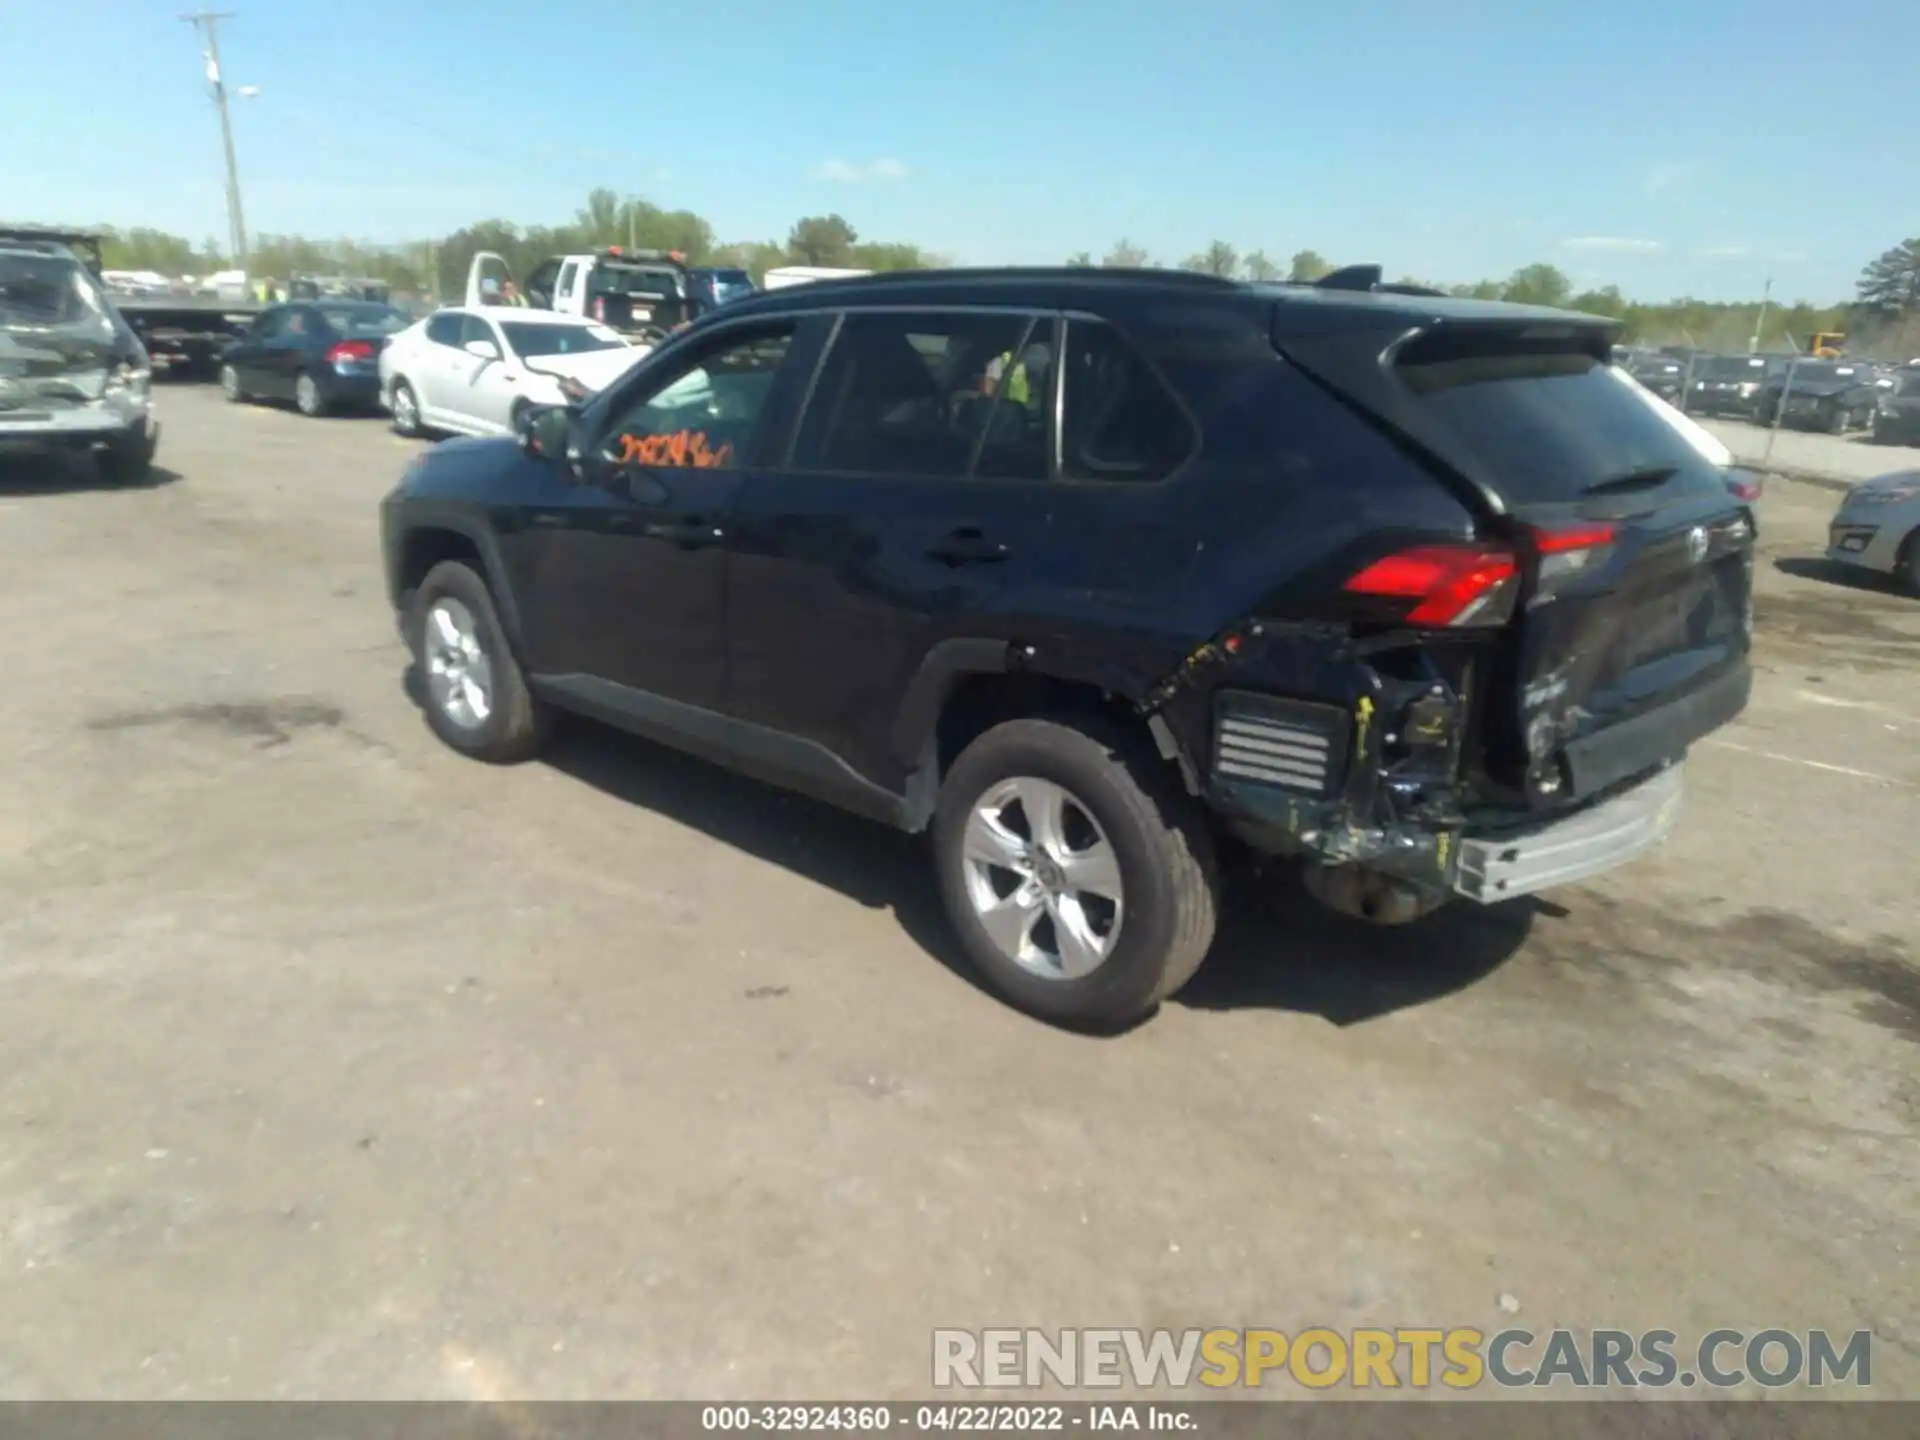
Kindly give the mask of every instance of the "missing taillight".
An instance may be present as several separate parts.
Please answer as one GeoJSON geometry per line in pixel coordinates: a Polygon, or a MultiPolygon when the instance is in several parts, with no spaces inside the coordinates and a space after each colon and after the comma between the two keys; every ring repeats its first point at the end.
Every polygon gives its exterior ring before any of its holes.
{"type": "Polygon", "coordinates": [[[1402,623],[1423,626],[1447,627],[1501,624],[1511,616],[1518,568],[1516,557],[1505,548],[1475,544],[1438,544],[1410,548],[1376,560],[1351,577],[1344,586],[1348,593],[1404,603],[1397,617],[1402,623]]]}
{"type": "Polygon", "coordinates": [[[1560,528],[1533,527],[1529,532],[1539,557],[1538,585],[1543,593],[1549,593],[1554,585],[1599,568],[1605,563],[1618,534],[1617,527],[1611,523],[1560,528]]]}

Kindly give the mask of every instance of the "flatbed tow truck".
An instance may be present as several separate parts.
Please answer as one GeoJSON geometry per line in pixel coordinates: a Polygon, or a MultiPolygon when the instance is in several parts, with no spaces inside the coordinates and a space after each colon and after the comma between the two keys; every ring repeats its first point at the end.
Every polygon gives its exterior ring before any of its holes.
{"type": "MultiPolygon", "coordinates": [[[[266,307],[258,301],[209,295],[123,295],[109,292],[109,299],[146,348],[154,373],[213,375],[221,352],[238,338],[266,307]]],[[[105,286],[100,235],[93,232],[55,227],[0,225],[0,237],[54,242],[66,245],[105,286]]]]}

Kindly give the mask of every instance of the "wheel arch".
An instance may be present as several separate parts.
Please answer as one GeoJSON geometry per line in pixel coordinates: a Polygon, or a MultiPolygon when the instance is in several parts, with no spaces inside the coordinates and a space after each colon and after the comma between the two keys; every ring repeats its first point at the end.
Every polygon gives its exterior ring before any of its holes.
{"type": "Polygon", "coordinates": [[[910,768],[902,824],[910,830],[922,830],[930,820],[941,781],[965,747],[996,724],[1019,718],[1080,715],[1099,718],[1133,729],[1153,743],[1161,758],[1177,766],[1187,790],[1194,790],[1192,766],[1167,727],[1142,715],[1134,697],[1058,667],[1032,663],[1029,649],[1014,642],[984,638],[953,638],[935,644],[917,668],[894,720],[890,746],[895,758],[910,768]]]}
{"type": "Polygon", "coordinates": [[[517,655],[525,656],[520,613],[495,539],[488,531],[461,518],[446,516],[425,517],[404,532],[396,548],[392,590],[397,610],[403,615],[409,614],[420,584],[433,567],[447,560],[463,561],[472,565],[488,588],[500,620],[517,655]]]}

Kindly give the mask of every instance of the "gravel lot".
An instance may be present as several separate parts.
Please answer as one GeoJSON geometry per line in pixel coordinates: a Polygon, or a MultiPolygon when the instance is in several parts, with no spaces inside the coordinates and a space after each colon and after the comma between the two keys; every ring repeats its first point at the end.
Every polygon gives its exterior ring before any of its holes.
{"type": "Polygon", "coordinates": [[[1701,419],[1701,423],[1731,449],[1741,462],[1779,472],[1849,484],[1890,472],[1920,468],[1920,447],[1877,444],[1864,434],[1837,436],[1782,428],[1774,433],[1769,453],[1769,429],[1737,420],[1701,419]]]}
{"type": "Polygon", "coordinates": [[[1211,965],[1150,1024],[1111,1041],[1056,1034],[1000,1007],[957,971],[915,843],[611,733],[576,726],[548,763],[489,770],[440,748],[409,701],[378,571],[374,508],[410,451],[375,419],[310,421],[183,387],[163,389],[162,483],[122,493],[16,468],[0,471],[0,624],[9,641],[0,751],[0,1396],[30,1397],[875,1397],[925,1394],[936,1325],[1457,1325],[1875,1329],[1875,1393],[1920,1398],[1920,917],[1912,872],[1920,814],[1920,601],[1832,578],[1817,562],[1832,493],[1776,482],[1764,502],[1757,698],[1746,718],[1696,750],[1677,838],[1634,869],[1537,907],[1449,912],[1402,933],[1348,925],[1287,890],[1245,895],[1211,965]]]}

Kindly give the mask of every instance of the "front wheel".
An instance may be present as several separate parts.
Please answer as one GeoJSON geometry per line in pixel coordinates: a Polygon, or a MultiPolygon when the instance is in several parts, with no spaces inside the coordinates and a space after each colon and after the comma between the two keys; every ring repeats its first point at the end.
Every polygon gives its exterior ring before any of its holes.
{"type": "Polygon", "coordinates": [[[1099,720],[1020,719],[996,726],[975,740],[953,764],[942,786],[933,826],[935,863],[946,910],[964,949],[989,985],[1022,1011],[1073,1028],[1113,1030],[1144,1018],[1191,977],[1212,943],[1218,902],[1217,866],[1209,834],[1197,808],[1155,756],[1121,728],[1099,720]]]}
{"type": "Polygon", "coordinates": [[[531,758],[543,744],[549,727],[548,711],[531,693],[508,643],[484,579],[469,565],[460,561],[444,561],[430,570],[415,594],[407,628],[425,693],[423,698],[428,722],[437,735],[451,747],[474,758],[495,763],[512,763],[531,758]]]}
{"type": "Polygon", "coordinates": [[[97,470],[103,480],[111,484],[126,485],[143,483],[149,478],[157,449],[157,427],[149,423],[123,436],[117,436],[102,449],[96,459],[97,470]]]}
{"type": "Polygon", "coordinates": [[[222,364],[219,371],[219,381],[222,392],[227,401],[240,404],[248,398],[236,368],[230,364],[222,364]]]}

